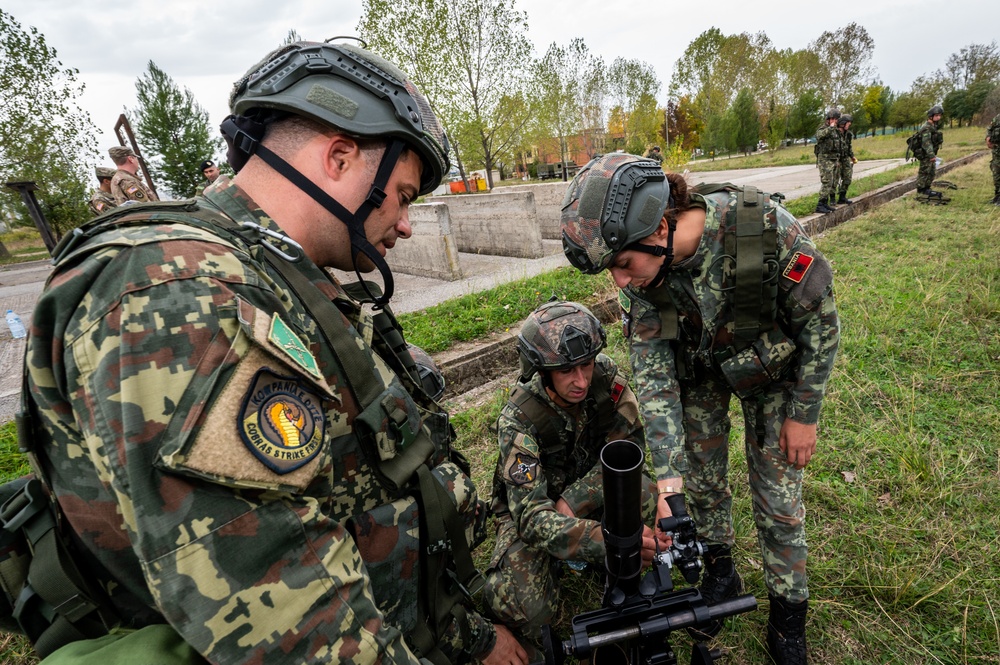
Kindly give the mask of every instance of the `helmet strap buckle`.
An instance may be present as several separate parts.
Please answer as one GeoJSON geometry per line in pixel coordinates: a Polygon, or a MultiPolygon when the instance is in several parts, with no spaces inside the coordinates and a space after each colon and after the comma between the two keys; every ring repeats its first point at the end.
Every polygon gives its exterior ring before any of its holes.
{"type": "Polygon", "coordinates": [[[373,184],[366,198],[366,202],[370,203],[375,208],[381,208],[381,206],[385,200],[387,195],[385,191],[376,184],[373,184]]]}

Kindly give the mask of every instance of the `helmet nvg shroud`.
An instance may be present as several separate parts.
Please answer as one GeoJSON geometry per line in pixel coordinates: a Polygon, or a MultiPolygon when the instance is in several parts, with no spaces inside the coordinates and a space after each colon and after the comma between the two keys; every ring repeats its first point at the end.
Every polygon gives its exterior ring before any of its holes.
{"type": "Polygon", "coordinates": [[[554,300],[543,304],[534,310],[525,321],[518,336],[518,347],[521,358],[522,378],[527,379],[537,371],[568,368],[583,364],[595,358],[606,344],[605,332],[599,320],[584,306],[578,303],[554,300]]]}
{"type": "Polygon", "coordinates": [[[651,234],[658,228],[670,200],[670,186],[660,165],[656,161],[622,153],[615,153],[596,158],[583,167],[571,183],[562,204],[561,226],[564,251],[570,263],[582,272],[590,274],[597,273],[609,267],[616,254],[622,250],[646,247],[634,244],[651,234]]]}
{"type": "Polygon", "coordinates": [[[230,147],[229,162],[238,172],[254,154],[344,222],[350,230],[352,256],[357,272],[357,255],[362,252],[374,263],[385,280],[384,297],[369,296],[379,305],[385,305],[392,295],[393,283],[387,264],[365,237],[364,222],[373,209],[380,207],[386,196],[385,188],[403,150],[410,149],[421,159],[423,166],[418,193],[427,194],[435,188],[449,169],[447,140],[426,99],[395,65],[364,49],[352,45],[308,42],[296,42],[277,49],[252,68],[235,85],[229,101],[232,114],[223,123],[221,129],[230,147]],[[291,116],[301,116],[359,138],[385,141],[387,146],[367,198],[355,212],[349,211],[269,149],[261,145],[269,124],[291,116]]]}

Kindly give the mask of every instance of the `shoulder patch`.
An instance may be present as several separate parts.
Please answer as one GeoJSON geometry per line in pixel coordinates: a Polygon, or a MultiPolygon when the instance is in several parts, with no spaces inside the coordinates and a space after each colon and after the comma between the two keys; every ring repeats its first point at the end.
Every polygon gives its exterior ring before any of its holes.
{"type": "Polygon", "coordinates": [[[623,329],[623,335],[626,340],[630,337],[631,331],[631,311],[632,301],[630,297],[626,294],[624,290],[619,290],[619,303],[621,310],[621,317],[623,329]]]}
{"type": "Polygon", "coordinates": [[[322,378],[317,361],[311,352],[292,329],[275,313],[272,318],[268,335],[268,341],[296,364],[304,369],[317,379],[322,378]]]}
{"type": "Polygon", "coordinates": [[[261,368],[254,376],[237,417],[240,434],[244,443],[257,459],[277,474],[282,475],[302,467],[315,457],[321,448],[326,422],[321,400],[312,387],[295,377],[287,377],[276,374],[267,368],[261,368]]]}
{"type": "Polygon", "coordinates": [[[529,454],[518,451],[513,455],[513,459],[508,470],[508,475],[512,482],[517,485],[524,485],[533,481],[537,478],[539,459],[529,454]]]}
{"type": "Polygon", "coordinates": [[[788,263],[783,273],[784,277],[795,283],[801,283],[814,261],[814,257],[800,252],[796,252],[788,263]]]}
{"type": "Polygon", "coordinates": [[[612,384],[610,396],[611,400],[616,405],[624,391],[626,384],[626,380],[618,374],[614,379],[612,384]]]}

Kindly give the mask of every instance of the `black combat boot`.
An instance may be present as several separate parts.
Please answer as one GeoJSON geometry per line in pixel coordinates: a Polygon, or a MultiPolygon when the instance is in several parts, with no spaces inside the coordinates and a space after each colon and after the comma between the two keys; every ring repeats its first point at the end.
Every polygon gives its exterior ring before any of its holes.
{"type": "Polygon", "coordinates": [[[832,212],[834,210],[827,205],[827,199],[821,198],[818,202],[815,212],[824,214],[832,212]]]}
{"type": "Polygon", "coordinates": [[[836,202],[838,204],[851,204],[854,202],[846,198],[846,192],[841,192],[836,202]]]}
{"type": "Polygon", "coordinates": [[[993,205],[1000,206],[1000,193],[997,193],[991,202],[993,205]]]}
{"type": "MultiPolygon", "coordinates": [[[[739,575],[736,571],[730,546],[719,544],[708,546],[708,552],[704,558],[706,568],[702,578],[700,591],[706,604],[710,606],[735,597],[743,593],[743,584],[739,575]]],[[[689,628],[689,632],[695,640],[708,641],[721,631],[723,620],[719,619],[699,628],[689,628]]]]}
{"type": "Polygon", "coordinates": [[[767,641],[769,654],[775,665],[807,665],[807,656],[805,630],[808,601],[792,603],[783,598],[769,595],[770,613],[767,628],[767,641]]]}

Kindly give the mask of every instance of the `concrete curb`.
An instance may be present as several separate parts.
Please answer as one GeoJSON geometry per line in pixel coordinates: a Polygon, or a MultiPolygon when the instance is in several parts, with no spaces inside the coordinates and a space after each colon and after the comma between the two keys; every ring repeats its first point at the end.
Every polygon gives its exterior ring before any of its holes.
{"type": "MultiPolygon", "coordinates": [[[[488,381],[488,370],[500,367],[510,369],[518,367],[517,337],[520,325],[502,334],[500,338],[484,344],[462,343],[433,357],[446,378],[446,399],[451,399],[473,390],[488,381]]],[[[856,198],[853,203],[839,208],[831,213],[810,215],[799,219],[810,236],[814,237],[878,206],[900,197],[916,188],[916,177],[899,182],[890,184],[856,198]]],[[[618,297],[614,296],[597,304],[592,311],[605,325],[619,319],[618,297]]],[[[942,174],[986,156],[989,151],[980,151],[944,164],[935,173],[942,174]]]]}

